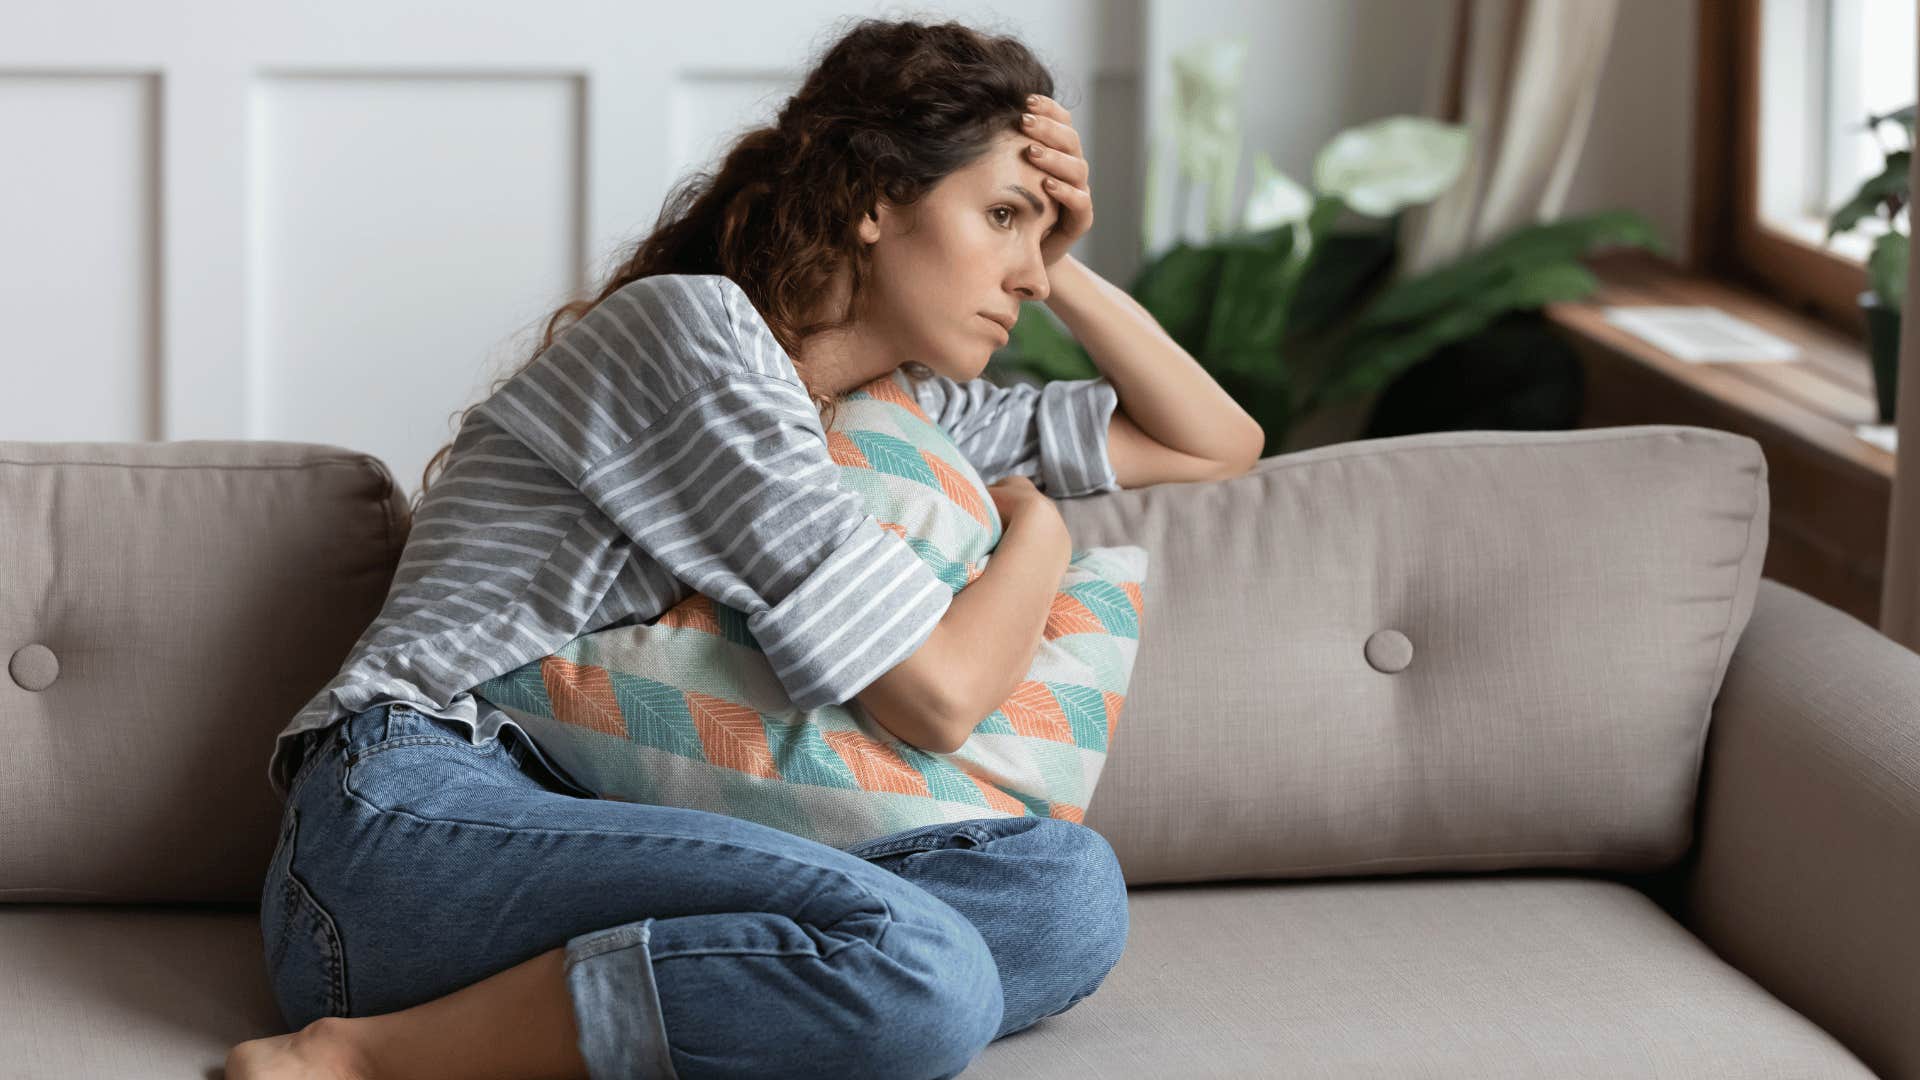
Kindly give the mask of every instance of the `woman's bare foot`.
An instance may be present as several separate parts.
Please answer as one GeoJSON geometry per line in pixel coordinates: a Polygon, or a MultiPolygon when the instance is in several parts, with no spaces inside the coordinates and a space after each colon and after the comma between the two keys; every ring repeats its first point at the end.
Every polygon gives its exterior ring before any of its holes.
{"type": "Polygon", "coordinates": [[[294,1033],[245,1041],[229,1049],[225,1064],[225,1080],[374,1080],[364,1053],[346,1037],[346,1023],[339,1018],[323,1017],[294,1033]]]}

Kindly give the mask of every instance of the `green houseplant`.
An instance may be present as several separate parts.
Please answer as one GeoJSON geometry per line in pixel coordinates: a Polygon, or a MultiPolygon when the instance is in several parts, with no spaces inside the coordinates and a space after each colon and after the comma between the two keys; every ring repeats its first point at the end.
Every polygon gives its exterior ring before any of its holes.
{"type": "MultiPolygon", "coordinates": [[[[1595,247],[1619,244],[1665,250],[1648,221],[1630,212],[1605,212],[1520,228],[1467,256],[1415,276],[1395,274],[1400,212],[1435,199],[1458,179],[1470,149],[1465,127],[1412,116],[1389,117],[1339,132],[1315,156],[1312,191],[1282,174],[1263,153],[1254,160],[1254,181],[1237,229],[1228,232],[1225,205],[1239,156],[1238,120],[1230,102],[1245,43],[1229,39],[1176,56],[1175,109],[1181,174],[1207,192],[1207,235],[1197,243],[1181,239],[1147,260],[1127,290],[1266,429],[1266,454],[1281,452],[1288,430],[1317,409],[1375,390],[1442,347],[1467,343],[1511,314],[1589,295],[1598,283],[1579,258],[1595,247]],[[1335,229],[1345,215],[1363,220],[1362,228],[1335,229]]],[[[996,365],[1043,380],[1093,377],[1099,369],[1043,305],[1028,303],[996,365]]],[[[1149,179],[1147,239],[1163,160],[1156,150],[1149,179]]]]}
{"type": "Polygon", "coordinates": [[[1915,107],[1910,105],[1883,115],[1869,115],[1864,128],[1878,140],[1881,125],[1893,125],[1903,130],[1906,148],[1890,150],[1881,142],[1884,160],[1882,171],[1864,181],[1858,191],[1829,217],[1826,239],[1857,228],[1862,222],[1883,214],[1887,229],[1875,239],[1866,263],[1868,289],[1858,297],[1867,322],[1879,423],[1892,423],[1895,410],[1900,315],[1906,288],[1910,247],[1908,235],[1900,229],[1899,213],[1910,201],[1909,173],[1915,121],[1915,107]]]}

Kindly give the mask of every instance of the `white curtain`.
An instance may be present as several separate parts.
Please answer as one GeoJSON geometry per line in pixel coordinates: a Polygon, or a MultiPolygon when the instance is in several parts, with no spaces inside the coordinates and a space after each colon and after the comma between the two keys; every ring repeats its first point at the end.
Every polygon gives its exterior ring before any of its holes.
{"type": "Polygon", "coordinates": [[[1446,44],[1450,58],[1429,90],[1428,115],[1469,125],[1473,150],[1461,179],[1435,202],[1413,209],[1403,221],[1402,272],[1410,274],[1444,264],[1520,226],[1559,216],[1585,141],[1618,10],[1618,0],[1458,0],[1454,38],[1446,44]]]}
{"type": "MultiPolygon", "coordinates": [[[[1408,210],[1402,221],[1399,273],[1412,274],[1450,261],[1518,226],[1558,216],[1584,144],[1616,18],[1618,0],[1456,0],[1451,32],[1439,39],[1441,56],[1423,108],[1426,115],[1470,126],[1471,155],[1459,180],[1435,202],[1408,210]]],[[[1380,394],[1376,390],[1318,410],[1289,431],[1282,450],[1291,451],[1358,438],[1380,394]]]]}
{"type": "MultiPolygon", "coordinates": [[[[1880,632],[1910,649],[1920,652],[1920,332],[1915,325],[1920,319],[1920,258],[1910,257],[1910,267],[1903,303],[1895,411],[1897,439],[1895,468],[1881,600],[1880,632]]],[[[1909,250],[1916,255],[1912,234],[1916,217],[1909,212],[1909,250]]]]}

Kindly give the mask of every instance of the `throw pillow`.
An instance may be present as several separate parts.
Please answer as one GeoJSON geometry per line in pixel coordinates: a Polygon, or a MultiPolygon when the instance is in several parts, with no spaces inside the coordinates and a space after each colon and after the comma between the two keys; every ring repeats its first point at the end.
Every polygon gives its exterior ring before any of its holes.
{"type": "MultiPolygon", "coordinates": [[[[746,625],[746,614],[696,593],[648,623],[589,632],[545,657],[474,687],[473,694],[507,712],[573,780],[603,798],[707,810],[755,821],[844,849],[927,824],[984,817],[1036,815],[1081,821],[1105,761],[1132,674],[1142,622],[1147,550],[1128,545],[1076,549],[1055,595],[1040,648],[1023,682],[953,753],[932,753],[907,744],[879,725],[855,702],[803,710],[792,705],[746,625]]],[[[1001,534],[1001,520],[985,484],[945,432],[919,408],[905,374],[897,370],[844,396],[827,436],[841,486],[861,496],[870,514],[901,537],[956,593],[983,571],[1001,534]]]]}

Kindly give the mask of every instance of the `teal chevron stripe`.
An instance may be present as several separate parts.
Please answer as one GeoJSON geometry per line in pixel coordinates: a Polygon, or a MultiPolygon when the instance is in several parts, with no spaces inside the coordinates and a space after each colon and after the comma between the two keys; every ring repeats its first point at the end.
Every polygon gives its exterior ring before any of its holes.
{"type": "Polygon", "coordinates": [[[1140,636],[1135,610],[1123,589],[1109,582],[1096,580],[1078,583],[1061,590],[1083,603],[1098,619],[1110,634],[1136,639],[1140,636]]]}
{"type": "Polygon", "coordinates": [[[683,692],[675,687],[647,678],[610,670],[608,674],[620,711],[626,722],[629,739],[699,761],[707,760],[683,692]]]}
{"type": "Polygon", "coordinates": [[[1023,804],[1032,816],[1045,817],[1050,817],[1050,801],[1046,799],[1019,791],[1002,788],[1002,790],[1023,804]]]}
{"type": "Polygon", "coordinates": [[[763,716],[763,725],[776,768],[786,781],[828,787],[862,790],[851,771],[839,756],[826,742],[817,723],[791,724],[765,721],[763,716]]]}
{"type": "Polygon", "coordinates": [[[1046,685],[1068,719],[1076,744],[1084,748],[1104,753],[1107,749],[1106,733],[1108,722],[1104,697],[1098,688],[1049,681],[1046,685]]]}
{"type": "Polygon", "coordinates": [[[554,711],[541,674],[541,661],[535,660],[487,681],[469,692],[499,707],[552,718],[554,711]]]}
{"type": "Polygon", "coordinates": [[[958,769],[945,761],[909,744],[903,744],[895,748],[906,762],[920,773],[926,781],[932,797],[980,806],[986,808],[990,806],[976,784],[958,769]]]}
{"type": "Polygon", "coordinates": [[[735,644],[743,646],[758,652],[765,652],[747,626],[747,615],[719,601],[714,601],[713,605],[721,632],[725,639],[735,644]]]}
{"type": "Polygon", "coordinates": [[[906,542],[935,575],[956,593],[967,584],[966,568],[964,564],[947,558],[934,542],[925,538],[910,535],[904,538],[906,542]]]}
{"type": "Polygon", "coordinates": [[[1014,735],[1015,731],[1003,710],[996,709],[973,728],[971,734],[1001,734],[1014,735]]]}
{"type": "Polygon", "coordinates": [[[936,475],[921,456],[918,448],[908,441],[897,436],[871,430],[852,430],[845,433],[861,451],[871,465],[876,470],[916,481],[938,490],[943,490],[936,475]]]}

